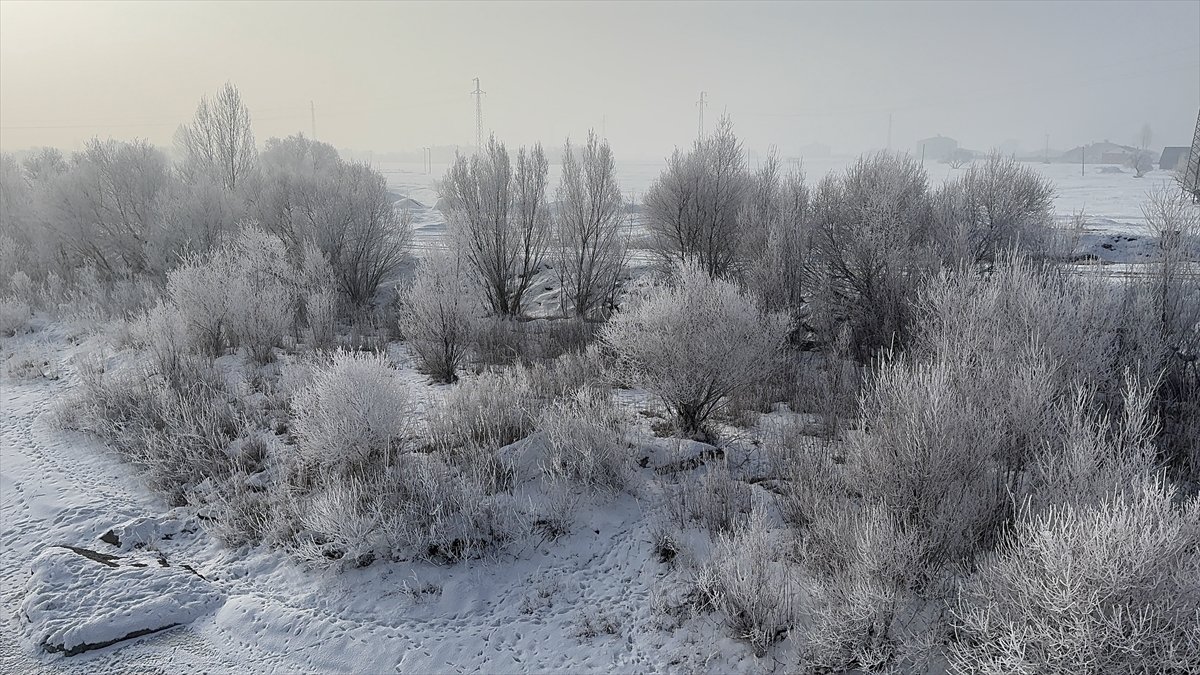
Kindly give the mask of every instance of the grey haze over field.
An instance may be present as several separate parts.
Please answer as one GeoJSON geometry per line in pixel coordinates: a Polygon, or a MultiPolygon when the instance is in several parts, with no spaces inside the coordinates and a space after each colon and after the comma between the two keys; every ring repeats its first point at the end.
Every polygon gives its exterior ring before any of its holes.
{"type": "Polygon", "coordinates": [[[178,125],[190,119],[198,99],[232,80],[252,109],[257,139],[310,131],[310,101],[315,104],[317,137],[338,147],[382,152],[475,142],[472,77],[482,80],[485,128],[511,143],[540,141],[551,147],[602,129],[620,158],[657,159],[696,137],[698,92],[707,91],[709,128],[726,111],[749,148],[761,151],[773,144],[788,156],[815,142],[846,154],[886,146],[891,113],[893,147],[910,150],[917,139],[941,133],[981,150],[1015,138],[1025,150],[1041,149],[1046,133],[1056,149],[1103,139],[1134,145],[1144,123],[1152,126],[1155,146],[1189,144],[1200,100],[1200,2],[988,3],[468,3],[298,2],[30,3],[0,2],[0,146],[9,151],[46,144],[76,150],[91,136],[145,139],[168,146],[178,125]]]}

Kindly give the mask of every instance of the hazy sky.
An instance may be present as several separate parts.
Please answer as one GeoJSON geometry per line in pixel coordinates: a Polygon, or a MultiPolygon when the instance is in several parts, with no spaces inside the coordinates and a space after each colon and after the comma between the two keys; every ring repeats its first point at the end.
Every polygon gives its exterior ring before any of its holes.
{"type": "Polygon", "coordinates": [[[196,2],[77,3],[1,1],[0,6],[0,146],[9,151],[41,144],[74,149],[89,137],[142,138],[168,145],[176,127],[190,117],[198,100],[228,80],[238,86],[252,111],[257,139],[310,130],[309,102],[316,103],[316,136],[341,148],[387,151],[475,141],[472,77],[482,80],[485,127],[513,145],[537,140],[555,145],[603,126],[619,157],[657,158],[696,136],[698,92],[707,91],[709,125],[725,110],[750,148],[776,144],[785,155],[816,141],[848,153],[887,145],[889,111],[893,114],[892,146],[910,150],[916,139],[941,133],[979,150],[1018,138],[1024,148],[1040,148],[1048,132],[1056,149],[1103,138],[1133,144],[1143,123],[1152,125],[1155,146],[1190,143],[1200,101],[1200,2],[1118,2],[638,3],[196,2]]]}

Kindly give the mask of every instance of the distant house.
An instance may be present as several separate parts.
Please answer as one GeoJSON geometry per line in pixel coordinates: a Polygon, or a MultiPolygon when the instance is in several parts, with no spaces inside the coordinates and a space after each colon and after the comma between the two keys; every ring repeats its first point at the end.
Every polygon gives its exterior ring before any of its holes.
{"type": "Polygon", "coordinates": [[[1159,163],[1160,170],[1173,170],[1182,169],[1186,161],[1190,148],[1183,146],[1172,146],[1163,148],[1159,163]]]}
{"type": "Polygon", "coordinates": [[[958,142],[951,138],[938,135],[938,136],[918,141],[916,149],[916,156],[933,161],[949,161],[956,153],[958,149],[958,142]]]}
{"type": "Polygon", "coordinates": [[[1136,148],[1104,141],[1074,148],[1068,151],[1059,157],[1060,162],[1080,163],[1082,154],[1084,162],[1088,164],[1115,164],[1122,165],[1127,164],[1131,157],[1137,152],[1136,148]]]}

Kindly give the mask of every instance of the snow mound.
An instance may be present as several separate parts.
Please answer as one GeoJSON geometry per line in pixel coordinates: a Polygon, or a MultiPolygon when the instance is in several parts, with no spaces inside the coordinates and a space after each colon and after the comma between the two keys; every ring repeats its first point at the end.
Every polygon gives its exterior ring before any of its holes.
{"type": "Polygon", "coordinates": [[[198,530],[199,526],[192,518],[174,513],[163,518],[141,517],[132,518],[121,524],[113,527],[99,537],[101,541],[125,551],[146,547],[164,541],[168,541],[183,533],[189,534],[198,530]]]}
{"type": "Polygon", "coordinates": [[[68,546],[54,546],[43,551],[32,563],[32,576],[26,586],[26,595],[21,605],[21,614],[34,641],[46,651],[63,653],[69,656],[176,626],[187,624],[221,604],[223,597],[208,582],[187,566],[173,566],[163,558],[151,554],[119,556],[68,546]]]}

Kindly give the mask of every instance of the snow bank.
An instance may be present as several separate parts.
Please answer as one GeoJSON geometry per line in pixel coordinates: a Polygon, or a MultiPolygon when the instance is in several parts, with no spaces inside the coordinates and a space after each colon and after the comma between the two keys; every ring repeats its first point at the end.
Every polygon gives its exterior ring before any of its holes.
{"type": "Polygon", "coordinates": [[[75,547],[55,546],[45,550],[32,561],[32,576],[26,586],[26,595],[21,605],[21,614],[34,641],[47,651],[72,655],[193,621],[220,604],[223,597],[209,583],[188,567],[171,565],[164,559],[151,554],[115,556],[75,547]]]}

